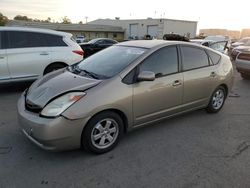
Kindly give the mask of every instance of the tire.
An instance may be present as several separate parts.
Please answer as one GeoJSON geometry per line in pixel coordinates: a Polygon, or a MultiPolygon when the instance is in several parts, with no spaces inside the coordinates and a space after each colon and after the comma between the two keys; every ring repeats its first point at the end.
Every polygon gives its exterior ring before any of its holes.
{"type": "Polygon", "coordinates": [[[224,87],[222,86],[218,86],[220,87],[217,87],[215,91],[213,93],[210,99],[210,101],[206,109],[207,112],[210,113],[216,113],[220,111],[224,104],[226,97],[226,91],[224,87]]]}
{"type": "Polygon", "coordinates": [[[124,124],[121,118],[118,114],[115,113],[110,111],[106,111],[96,115],[88,122],[82,134],[82,146],[83,146],[85,150],[98,154],[106,153],[107,152],[113,149],[118,143],[124,132],[124,124]]]}
{"type": "Polygon", "coordinates": [[[45,69],[44,74],[44,75],[56,70],[66,67],[67,65],[60,63],[55,63],[50,65],[45,69]]]}
{"type": "Polygon", "coordinates": [[[241,77],[244,79],[250,79],[250,75],[249,75],[242,73],[241,72],[241,77]]]}

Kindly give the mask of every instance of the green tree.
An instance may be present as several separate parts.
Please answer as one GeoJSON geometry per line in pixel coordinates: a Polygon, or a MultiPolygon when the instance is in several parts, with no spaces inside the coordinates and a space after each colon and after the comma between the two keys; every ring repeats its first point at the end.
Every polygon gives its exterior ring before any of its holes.
{"type": "Polygon", "coordinates": [[[65,15],[62,19],[62,22],[61,23],[67,24],[71,24],[71,20],[66,16],[65,15]]]}
{"type": "Polygon", "coordinates": [[[8,22],[8,18],[1,13],[0,14],[0,26],[3,26],[8,22]]]}
{"type": "Polygon", "coordinates": [[[45,20],[43,21],[49,23],[51,22],[51,18],[49,17],[45,20]]]}
{"type": "Polygon", "coordinates": [[[32,21],[32,19],[27,17],[27,16],[18,15],[14,17],[14,20],[27,21],[32,21]]]}

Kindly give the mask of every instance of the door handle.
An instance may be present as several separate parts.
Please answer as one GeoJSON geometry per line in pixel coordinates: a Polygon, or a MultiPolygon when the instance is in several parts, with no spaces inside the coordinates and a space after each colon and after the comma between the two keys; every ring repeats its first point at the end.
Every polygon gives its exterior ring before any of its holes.
{"type": "Polygon", "coordinates": [[[179,80],[175,80],[172,84],[172,86],[177,86],[181,85],[181,81],[179,80]]]}
{"type": "Polygon", "coordinates": [[[50,54],[46,52],[42,52],[42,53],[39,54],[41,55],[48,55],[50,54]]]}
{"type": "Polygon", "coordinates": [[[215,72],[211,72],[210,77],[215,77],[216,75],[216,73],[215,72]]]}

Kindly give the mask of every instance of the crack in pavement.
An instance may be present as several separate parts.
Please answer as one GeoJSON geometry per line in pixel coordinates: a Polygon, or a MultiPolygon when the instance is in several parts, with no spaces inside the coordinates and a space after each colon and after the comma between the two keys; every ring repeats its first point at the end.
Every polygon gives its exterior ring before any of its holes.
{"type": "Polygon", "coordinates": [[[236,150],[232,156],[230,157],[235,158],[241,154],[250,147],[250,143],[249,143],[245,141],[240,144],[238,146],[236,150]]]}
{"type": "Polygon", "coordinates": [[[249,148],[250,148],[250,143],[246,141],[245,141],[241,143],[240,143],[233,154],[229,155],[207,155],[203,157],[214,158],[223,158],[230,159],[234,159],[236,158],[249,148]]]}
{"type": "Polygon", "coordinates": [[[11,152],[12,148],[13,147],[0,147],[0,154],[7,154],[11,152]]]}

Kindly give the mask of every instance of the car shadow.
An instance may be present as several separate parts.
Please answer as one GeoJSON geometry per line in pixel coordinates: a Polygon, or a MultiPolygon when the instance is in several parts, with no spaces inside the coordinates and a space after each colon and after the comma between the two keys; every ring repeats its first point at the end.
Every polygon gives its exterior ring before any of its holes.
{"type": "Polygon", "coordinates": [[[0,84],[0,94],[15,93],[23,92],[24,90],[30,86],[33,82],[34,81],[29,81],[28,83],[27,81],[25,82],[10,83],[0,84]]]}

